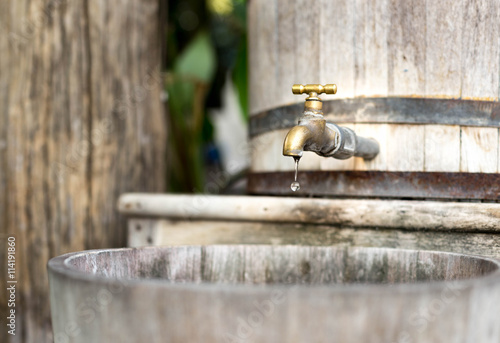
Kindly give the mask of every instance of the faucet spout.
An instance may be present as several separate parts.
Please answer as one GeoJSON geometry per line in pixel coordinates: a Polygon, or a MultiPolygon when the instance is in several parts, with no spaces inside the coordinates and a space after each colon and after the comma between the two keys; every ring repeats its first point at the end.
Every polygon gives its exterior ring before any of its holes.
{"type": "Polygon", "coordinates": [[[291,129],[286,136],[283,146],[283,156],[301,157],[303,155],[303,151],[312,151],[322,156],[328,156],[331,151],[335,149],[335,143],[337,140],[337,133],[329,128],[323,118],[307,118],[310,116],[306,116],[300,119],[299,124],[291,129]]]}
{"type": "Polygon", "coordinates": [[[318,95],[322,93],[335,94],[337,90],[336,86],[332,84],[330,85],[294,85],[291,91],[295,94],[309,93],[304,105],[304,111],[297,126],[293,127],[288,133],[284,141],[283,148],[283,155],[298,158],[302,157],[304,151],[311,151],[321,156],[328,157],[333,157],[339,159],[346,159],[354,156],[361,157],[367,160],[375,158],[379,152],[379,146],[378,142],[371,138],[358,137],[353,130],[331,123],[327,123],[323,116],[322,106],[322,102],[318,95]]]}

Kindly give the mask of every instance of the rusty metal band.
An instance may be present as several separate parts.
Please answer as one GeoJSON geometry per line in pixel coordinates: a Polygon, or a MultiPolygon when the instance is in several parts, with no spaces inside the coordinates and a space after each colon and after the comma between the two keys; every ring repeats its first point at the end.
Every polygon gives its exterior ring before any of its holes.
{"type": "Polygon", "coordinates": [[[293,179],[293,172],[250,173],[248,181],[248,193],[253,194],[267,195],[326,196],[367,197],[429,199],[463,199],[500,200],[500,174],[464,173],[429,172],[391,172],[369,171],[303,171],[299,173],[300,191],[295,193],[291,191],[290,184],[293,179]]]}
{"type": "MultiPolygon", "coordinates": [[[[500,102],[451,99],[407,98],[390,97],[386,98],[360,98],[323,101],[323,111],[328,120],[337,123],[382,123],[405,124],[434,124],[491,127],[500,127],[500,102]]],[[[256,114],[250,118],[249,132],[251,137],[278,129],[290,128],[297,124],[297,120],[303,110],[303,102],[273,109],[256,114]]]]}

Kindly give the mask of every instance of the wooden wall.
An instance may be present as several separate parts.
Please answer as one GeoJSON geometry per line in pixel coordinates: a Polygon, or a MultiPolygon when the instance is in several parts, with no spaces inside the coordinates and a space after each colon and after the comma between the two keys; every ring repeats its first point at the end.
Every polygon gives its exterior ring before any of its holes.
{"type": "MultiPolygon", "coordinates": [[[[292,95],[291,86],[295,83],[336,83],[338,87],[337,95],[322,95],[323,100],[368,97],[397,97],[459,99],[479,101],[498,101],[500,85],[500,4],[495,0],[438,1],[426,0],[320,0],[312,2],[301,0],[252,0],[249,4],[249,41],[250,113],[254,117],[266,110],[304,101],[305,96],[292,95]]],[[[376,138],[381,146],[381,154],[374,160],[367,163],[360,159],[341,160],[325,159],[308,152],[301,161],[301,170],[332,170],[491,173],[498,173],[500,168],[498,127],[484,127],[434,124],[420,125],[385,123],[352,123],[341,124],[353,128],[358,134],[376,138]]],[[[292,159],[281,156],[282,142],[288,130],[275,130],[253,138],[252,171],[257,172],[293,171],[294,164],[292,159]]],[[[326,114],[335,119],[335,112],[326,114]]]]}
{"type": "Polygon", "coordinates": [[[0,5],[0,202],[1,273],[0,313],[5,314],[6,296],[4,284],[6,240],[7,236],[15,236],[17,244],[17,274],[18,278],[16,336],[7,337],[5,327],[0,330],[2,342],[52,342],[48,296],[47,261],[52,257],[68,252],[94,248],[119,247],[126,245],[126,233],[123,220],[115,210],[116,200],[121,193],[134,190],[152,192],[164,190],[165,170],[164,156],[166,140],[165,121],[160,96],[162,82],[160,74],[159,13],[157,0],[96,1],[92,0],[5,0],[0,5]]]}

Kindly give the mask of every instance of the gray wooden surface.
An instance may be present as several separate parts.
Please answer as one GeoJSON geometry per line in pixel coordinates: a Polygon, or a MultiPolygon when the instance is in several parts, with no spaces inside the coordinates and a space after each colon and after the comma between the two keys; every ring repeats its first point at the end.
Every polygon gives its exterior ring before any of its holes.
{"type": "Polygon", "coordinates": [[[498,314],[500,303],[500,261],[457,254],[391,249],[293,246],[249,246],[231,245],[203,247],[193,246],[106,250],[70,254],[50,260],[51,305],[56,338],[70,342],[323,342],[340,341],[344,343],[356,342],[498,342],[500,338],[500,324],[498,314]]]}
{"type": "MultiPolygon", "coordinates": [[[[250,115],[256,115],[267,110],[305,101],[303,96],[292,95],[291,90],[292,83],[337,83],[338,93],[332,96],[323,95],[324,100],[361,97],[410,97],[448,99],[452,98],[479,101],[498,101],[500,85],[500,27],[500,5],[497,0],[438,1],[338,0],[318,0],[312,5],[306,1],[254,0],[249,3],[249,68],[250,115]]],[[[381,154],[368,163],[360,159],[320,163],[320,157],[307,152],[301,160],[304,170],[362,170],[431,172],[435,171],[497,173],[500,169],[498,127],[447,126],[428,123],[423,125],[387,123],[366,123],[359,127],[360,132],[381,142],[381,154]]],[[[251,167],[253,172],[275,172],[292,170],[294,165],[292,159],[281,156],[281,144],[288,130],[276,130],[251,139],[253,149],[251,167]]],[[[345,124],[358,130],[356,122],[345,124]]],[[[334,111],[326,114],[334,119],[334,111]]]]}
{"type": "MultiPolygon", "coordinates": [[[[17,286],[17,336],[8,336],[4,326],[0,331],[0,342],[53,342],[51,333],[46,266],[48,259],[66,252],[94,248],[125,246],[124,221],[116,214],[115,203],[117,196],[126,190],[163,191],[165,175],[164,151],[166,139],[163,106],[160,100],[162,81],[160,73],[159,14],[157,0],[90,1],[2,0],[0,6],[0,238],[1,281],[6,274],[5,252],[7,235],[16,236],[17,286]]],[[[7,313],[7,290],[3,285],[0,289],[0,313],[7,313]]]]}
{"type": "Polygon", "coordinates": [[[129,193],[121,196],[118,202],[118,210],[126,216],[141,216],[174,219],[183,221],[198,220],[208,220],[274,223],[322,224],[336,226],[409,230],[480,232],[498,233],[500,229],[500,204],[492,203],[478,203],[423,201],[350,199],[333,199],[251,196],[228,196],[153,194],[129,193]]]}

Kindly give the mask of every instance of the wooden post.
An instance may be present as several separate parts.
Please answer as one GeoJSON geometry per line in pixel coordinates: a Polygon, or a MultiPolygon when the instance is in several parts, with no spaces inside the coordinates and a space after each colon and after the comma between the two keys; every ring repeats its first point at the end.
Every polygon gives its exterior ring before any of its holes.
{"type": "MultiPolygon", "coordinates": [[[[164,190],[166,129],[160,95],[161,89],[159,31],[159,0],[123,1],[7,0],[0,5],[0,199],[1,276],[6,275],[5,255],[7,237],[14,236],[16,240],[16,275],[17,279],[16,310],[16,336],[8,335],[2,327],[3,342],[52,342],[46,264],[49,258],[68,252],[86,249],[122,246],[126,244],[124,223],[115,210],[117,198],[121,193],[132,190],[152,192],[164,190]]],[[[6,312],[6,288],[3,280],[0,295],[2,317],[6,312]]]]}

